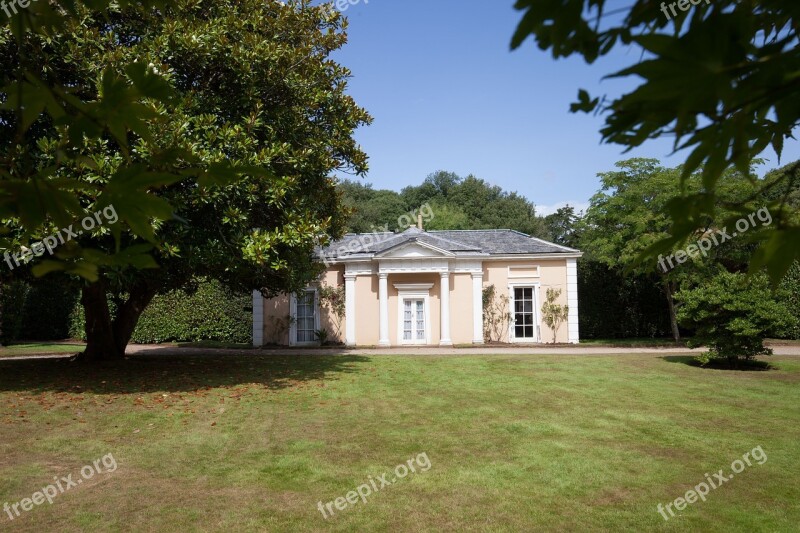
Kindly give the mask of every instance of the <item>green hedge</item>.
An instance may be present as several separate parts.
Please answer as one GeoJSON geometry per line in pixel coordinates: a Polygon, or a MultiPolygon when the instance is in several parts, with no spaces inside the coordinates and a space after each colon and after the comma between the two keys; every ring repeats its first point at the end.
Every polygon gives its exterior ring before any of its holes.
{"type": "MultiPolygon", "coordinates": [[[[174,291],[164,295],[157,295],[141,316],[130,342],[145,344],[172,342],[194,342],[207,340],[234,343],[250,343],[252,336],[252,300],[250,294],[235,294],[226,289],[218,281],[200,281],[195,292],[174,291]]],[[[72,337],[84,339],[84,320],[82,307],[77,306],[72,316],[70,331],[72,337]]],[[[110,303],[112,313],[114,303],[110,303]]]]}
{"type": "Polygon", "coordinates": [[[586,339],[658,338],[671,336],[669,316],[666,300],[654,277],[646,276],[626,275],[619,269],[612,269],[598,262],[583,259],[578,262],[579,329],[581,338],[586,339]]]}
{"type": "Polygon", "coordinates": [[[69,279],[62,276],[54,275],[38,281],[34,285],[18,280],[2,287],[2,340],[3,344],[17,340],[35,340],[40,341],[59,340],[70,337],[69,318],[79,299],[78,291],[69,279]]]}
{"type": "Polygon", "coordinates": [[[797,319],[795,325],[789,331],[785,332],[786,339],[800,339],[800,263],[795,262],[781,284],[781,289],[784,291],[782,296],[786,304],[793,316],[797,319]]]}

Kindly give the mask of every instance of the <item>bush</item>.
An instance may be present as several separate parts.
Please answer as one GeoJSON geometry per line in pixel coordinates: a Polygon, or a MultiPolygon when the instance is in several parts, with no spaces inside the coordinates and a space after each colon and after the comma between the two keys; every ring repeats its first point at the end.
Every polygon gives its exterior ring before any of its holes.
{"type": "MultiPolygon", "coordinates": [[[[232,343],[250,343],[252,336],[252,302],[250,294],[235,294],[226,289],[218,281],[200,281],[195,291],[174,291],[164,295],[158,295],[142,314],[130,342],[146,344],[152,343],[214,341],[232,343]]],[[[83,308],[77,305],[71,320],[71,332],[74,337],[84,339],[83,308]]],[[[109,302],[113,312],[113,302],[109,302]]]]}
{"type": "Polygon", "coordinates": [[[702,359],[707,363],[717,360],[726,360],[730,366],[737,366],[739,359],[751,360],[759,355],[771,355],[772,351],[764,346],[764,338],[795,325],[786,304],[771,291],[767,277],[762,274],[749,276],[722,271],[695,289],[679,291],[675,299],[682,304],[678,311],[678,318],[682,325],[695,331],[695,336],[688,342],[691,347],[708,346],[710,352],[702,359]]]}
{"type": "Polygon", "coordinates": [[[4,286],[2,290],[2,340],[4,344],[19,340],[46,341],[66,339],[70,335],[69,318],[78,300],[78,292],[75,286],[64,276],[53,275],[34,282],[15,281],[4,286]]]}
{"type": "Polygon", "coordinates": [[[780,332],[779,338],[791,339],[796,340],[800,339],[800,263],[795,262],[784,279],[781,284],[781,301],[785,302],[788,309],[794,319],[794,323],[789,326],[785,331],[780,332]]]}

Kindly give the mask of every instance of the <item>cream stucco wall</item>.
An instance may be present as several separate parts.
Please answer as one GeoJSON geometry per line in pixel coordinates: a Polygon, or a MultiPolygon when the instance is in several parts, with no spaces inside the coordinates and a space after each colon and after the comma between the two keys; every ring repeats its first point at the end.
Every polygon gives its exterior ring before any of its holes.
{"type": "MultiPolygon", "coordinates": [[[[499,295],[509,296],[509,283],[539,286],[539,303],[537,313],[543,342],[552,342],[552,332],[541,321],[541,306],[548,287],[562,289],[559,304],[567,304],[567,261],[563,259],[553,260],[500,261],[483,261],[483,288],[494,284],[499,295]],[[515,268],[510,277],[509,267],[515,268]],[[538,276],[535,269],[525,267],[538,267],[538,276]]],[[[440,314],[441,279],[439,274],[389,274],[388,279],[388,306],[389,338],[393,346],[399,345],[400,336],[398,330],[399,295],[394,283],[433,283],[429,293],[430,343],[436,346],[439,342],[441,329],[440,314]]],[[[379,341],[379,283],[377,275],[357,275],[355,282],[355,338],[357,346],[377,346],[379,341]]],[[[450,298],[451,338],[454,344],[471,344],[473,340],[473,285],[471,273],[450,273],[450,298]]],[[[290,313],[289,295],[264,300],[264,343],[290,344],[288,330],[276,338],[270,317],[285,319],[290,313]]],[[[337,265],[329,268],[320,280],[330,286],[344,286],[344,266],[337,265]]],[[[324,311],[320,313],[320,325],[333,335],[332,319],[324,311]]],[[[559,329],[557,341],[566,343],[570,337],[566,321],[559,329]]],[[[342,320],[340,341],[345,341],[346,321],[342,320]]],[[[502,342],[509,342],[507,334],[502,342]]]]}
{"type": "MultiPolygon", "coordinates": [[[[552,331],[541,320],[541,306],[545,299],[547,288],[562,289],[557,304],[567,305],[567,263],[565,259],[557,260],[501,261],[484,261],[484,288],[494,283],[498,295],[511,296],[509,289],[509,283],[524,285],[539,285],[539,304],[536,310],[541,330],[542,342],[552,342],[552,331]],[[538,267],[539,276],[535,276],[535,268],[526,269],[527,266],[538,267]],[[509,273],[510,267],[515,269],[510,278],[509,273]]],[[[568,325],[565,321],[558,330],[557,343],[567,343],[569,338],[568,325]]],[[[506,338],[504,342],[510,340],[506,338]]]]}

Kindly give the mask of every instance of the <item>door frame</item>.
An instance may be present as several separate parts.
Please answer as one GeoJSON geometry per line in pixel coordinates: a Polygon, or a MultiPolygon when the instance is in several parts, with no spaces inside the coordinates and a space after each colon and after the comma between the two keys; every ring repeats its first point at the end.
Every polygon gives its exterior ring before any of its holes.
{"type": "Polygon", "coordinates": [[[541,343],[541,337],[542,333],[541,328],[540,291],[541,283],[521,282],[509,282],[508,289],[509,293],[509,311],[511,315],[511,319],[509,327],[509,343],[541,343]],[[515,305],[515,289],[521,289],[524,288],[533,288],[533,311],[535,336],[532,338],[516,338],[515,333],[515,322],[516,318],[515,305]]]}
{"type": "MultiPolygon", "coordinates": [[[[297,342],[297,294],[293,292],[290,296],[290,315],[293,319],[290,325],[289,332],[289,346],[312,346],[319,345],[319,341],[315,340],[306,342],[297,342]]],[[[318,292],[317,288],[313,287],[309,287],[299,292],[313,293],[314,328],[315,331],[320,329],[320,312],[318,292]]]]}
{"type": "Polygon", "coordinates": [[[398,292],[398,302],[397,325],[396,335],[397,339],[397,345],[427,345],[431,344],[431,318],[430,297],[429,292],[433,285],[432,283],[420,284],[404,284],[398,283],[394,285],[398,292]],[[403,339],[404,326],[403,328],[404,316],[404,301],[409,299],[416,300],[423,300],[423,311],[425,314],[425,337],[424,341],[413,339],[410,342],[403,339]]]}

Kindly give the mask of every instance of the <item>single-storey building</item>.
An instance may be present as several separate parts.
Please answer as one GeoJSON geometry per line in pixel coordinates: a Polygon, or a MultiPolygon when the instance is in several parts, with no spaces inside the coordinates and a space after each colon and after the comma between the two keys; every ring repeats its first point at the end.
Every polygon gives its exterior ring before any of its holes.
{"type": "Polygon", "coordinates": [[[317,344],[320,330],[326,330],[330,340],[343,342],[349,346],[377,346],[481,344],[489,340],[513,343],[533,343],[552,342],[553,334],[543,321],[541,308],[548,288],[560,289],[559,304],[569,304],[568,319],[557,331],[557,343],[579,343],[577,261],[582,252],[510,230],[425,231],[416,226],[399,233],[350,234],[317,252],[327,268],[318,282],[298,293],[265,300],[257,290],[254,295],[253,343],[257,346],[268,344],[299,346],[317,344]],[[344,315],[338,319],[320,300],[320,287],[344,287],[344,315]],[[484,289],[494,285],[495,294],[487,324],[484,319],[484,289]]]}

